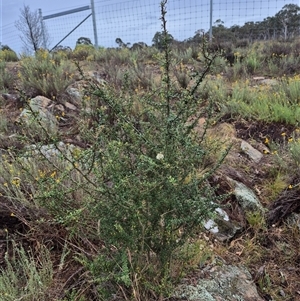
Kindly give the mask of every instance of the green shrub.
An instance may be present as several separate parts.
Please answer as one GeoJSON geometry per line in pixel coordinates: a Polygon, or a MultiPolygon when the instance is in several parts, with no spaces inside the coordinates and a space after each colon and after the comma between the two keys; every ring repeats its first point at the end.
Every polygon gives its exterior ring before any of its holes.
{"type": "Polygon", "coordinates": [[[49,252],[46,248],[42,246],[39,260],[39,264],[35,262],[35,259],[27,254],[23,248],[17,248],[16,244],[13,244],[14,250],[13,248],[14,254],[13,258],[5,257],[6,268],[1,268],[0,283],[0,292],[1,300],[6,301],[20,300],[29,301],[43,301],[49,300],[49,295],[47,294],[47,290],[52,282],[53,268],[49,252]]]}
{"type": "Polygon", "coordinates": [[[285,42],[276,41],[272,42],[265,44],[264,50],[264,54],[265,52],[267,56],[272,57],[276,57],[280,58],[285,56],[290,55],[292,50],[291,45],[289,42],[285,42]]]}
{"type": "Polygon", "coordinates": [[[14,51],[6,49],[2,50],[0,50],[0,61],[2,60],[8,62],[15,62],[19,60],[17,55],[14,51]]]}
{"type": "Polygon", "coordinates": [[[269,59],[268,60],[267,69],[270,76],[283,77],[281,76],[291,75],[295,75],[299,69],[300,64],[300,60],[298,56],[291,55],[286,55],[280,54],[282,55],[273,54],[271,58],[269,59]]]}
{"type": "Polygon", "coordinates": [[[12,86],[13,79],[11,75],[7,72],[6,67],[6,62],[0,60],[0,91],[3,90],[4,90],[12,86]]]}
{"type": "MultiPolygon", "coordinates": [[[[8,159],[5,174],[7,178],[4,192],[15,207],[34,206],[42,208],[46,219],[65,228],[74,239],[73,245],[84,239],[85,243],[97,245],[90,257],[81,247],[77,248],[77,259],[88,272],[84,274],[97,292],[99,299],[109,300],[113,294],[119,294],[122,290],[124,299],[146,300],[151,297],[162,298],[168,295],[175,280],[172,276],[173,264],[186,264],[177,257],[183,253],[182,246],[186,245],[199,231],[203,222],[214,215],[214,211],[220,198],[208,181],[227,154],[228,149],[220,150],[219,144],[209,143],[205,140],[206,132],[213,105],[205,99],[199,98],[200,85],[212,66],[215,57],[207,55],[203,43],[203,71],[195,74],[187,88],[174,85],[171,78],[172,59],[166,26],[165,7],[167,1],[163,1],[161,5],[164,51],[155,57],[160,61],[162,75],[159,89],[152,89],[141,95],[134,95],[135,91],[128,87],[128,75],[125,73],[120,90],[108,85],[97,86],[94,82],[90,82],[90,88],[85,91],[82,114],[78,123],[78,135],[90,147],[82,148],[61,149],[58,137],[45,137],[33,148],[32,152],[27,151],[13,163],[19,167],[16,171],[11,170],[8,159]],[[43,147],[49,143],[53,146],[55,154],[49,158],[43,151],[43,147]],[[15,196],[24,194],[30,188],[31,202],[15,196]],[[200,117],[207,120],[200,132],[196,130],[200,117]],[[11,176],[18,171],[18,182],[11,176]]],[[[43,60],[34,59],[33,63],[46,61],[52,66],[47,54],[43,53],[43,60]]],[[[30,146],[30,137],[25,135],[21,138],[30,146]]],[[[41,126],[40,131],[48,132],[41,126]]]]}
{"type": "MultiPolygon", "coordinates": [[[[195,92],[206,73],[201,74],[195,78],[195,84],[192,88],[178,90],[172,85],[170,76],[171,56],[168,42],[161,57],[161,65],[163,72],[160,90],[151,92],[140,98],[140,114],[136,115],[131,114],[135,99],[126,93],[126,85],[119,95],[108,86],[104,87],[91,87],[90,96],[98,101],[97,109],[98,117],[90,128],[85,129],[85,140],[93,143],[92,149],[81,153],[81,159],[90,173],[85,176],[89,179],[89,195],[87,205],[90,221],[99,221],[98,235],[105,243],[105,247],[94,260],[82,259],[84,264],[99,282],[100,293],[106,294],[107,282],[123,286],[133,293],[138,293],[142,299],[152,292],[158,295],[167,295],[171,284],[170,274],[172,257],[176,250],[194,236],[204,220],[213,214],[215,206],[213,201],[217,199],[213,189],[207,182],[208,177],[214,172],[223,156],[213,164],[207,164],[212,151],[204,147],[203,136],[195,136],[193,129],[198,123],[199,118],[208,115],[209,107],[203,108],[204,102],[195,96],[195,92]]],[[[165,0],[162,5],[163,23],[164,28],[163,35],[167,37],[164,18],[165,10],[165,0]]],[[[208,68],[213,60],[207,57],[208,68]]]]}
{"type": "Polygon", "coordinates": [[[128,74],[131,84],[132,88],[138,90],[136,91],[143,90],[148,90],[152,88],[153,84],[153,76],[154,78],[153,70],[151,67],[146,64],[139,62],[134,58],[132,58],[130,62],[130,66],[127,74],[128,74]]]}
{"type": "Polygon", "coordinates": [[[138,53],[138,51],[131,51],[127,48],[120,48],[122,49],[116,48],[118,49],[101,49],[97,50],[95,57],[95,60],[100,63],[104,62],[118,66],[122,66],[128,64],[131,58],[134,53],[138,53]]]}
{"type": "MultiPolygon", "coordinates": [[[[269,122],[280,122],[293,125],[297,124],[300,121],[299,116],[299,108],[297,104],[299,97],[299,77],[295,76],[294,78],[284,79],[276,85],[270,86],[266,85],[258,86],[251,86],[249,81],[241,82],[237,82],[233,84],[232,91],[230,95],[226,97],[226,100],[222,102],[224,113],[230,113],[236,116],[241,116],[249,120],[254,119],[269,122]]],[[[211,91],[210,94],[213,94],[217,92],[211,91]]]]}
{"type": "Polygon", "coordinates": [[[96,51],[95,47],[92,45],[78,44],[73,51],[71,57],[74,59],[81,61],[88,59],[89,60],[94,60],[94,56],[96,51]]]}
{"type": "Polygon", "coordinates": [[[72,49],[70,47],[58,46],[57,47],[52,50],[51,49],[52,58],[55,60],[66,60],[71,58],[72,56],[72,49]]]}
{"type": "Polygon", "coordinates": [[[260,68],[262,64],[262,60],[261,62],[257,54],[253,52],[252,52],[247,55],[247,56],[244,61],[244,63],[246,66],[246,70],[247,70],[249,74],[255,74],[260,68]]]}
{"type": "Polygon", "coordinates": [[[21,62],[20,77],[22,83],[22,87],[24,91],[33,96],[40,95],[53,99],[57,98],[63,94],[65,90],[74,80],[74,69],[70,62],[58,59],[54,60],[47,51],[43,50],[39,50],[34,57],[24,57],[21,62]]]}
{"type": "Polygon", "coordinates": [[[241,79],[245,79],[249,77],[249,76],[246,65],[242,62],[237,62],[232,65],[234,66],[227,66],[225,70],[224,75],[226,78],[232,82],[238,81],[241,79]]]}

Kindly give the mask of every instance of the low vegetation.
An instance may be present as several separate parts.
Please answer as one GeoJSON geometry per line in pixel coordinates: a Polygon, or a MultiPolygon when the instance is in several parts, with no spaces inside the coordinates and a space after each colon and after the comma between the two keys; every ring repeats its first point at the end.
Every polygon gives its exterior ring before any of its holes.
{"type": "MultiPolygon", "coordinates": [[[[267,213],[255,212],[244,214],[242,218],[234,211],[234,201],[230,192],[215,182],[219,172],[233,160],[228,154],[234,146],[234,141],[227,131],[223,136],[215,129],[225,123],[232,127],[240,138],[254,142],[262,148],[267,164],[256,167],[261,178],[253,180],[254,186],[265,208],[271,209],[284,193],[292,192],[295,200],[299,193],[300,132],[299,125],[300,78],[297,72],[300,63],[297,51],[298,40],[248,43],[244,48],[238,42],[233,47],[232,56],[227,57],[222,49],[213,49],[203,36],[198,44],[171,42],[166,26],[166,0],[161,4],[162,26],[159,47],[142,47],[138,49],[95,49],[92,45],[79,44],[75,50],[59,48],[52,52],[40,50],[33,56],[23,56],[17,63],[11,50],[0,50],[0,89],[2,93],[0,131],[1,154],[0,165],[0,198],[3,208],[1,212],[2,264],[0,279],[0,300],[74,300],[167,300],[182,277],[188,277],[195,267],[204,265],[218,255],[232,263],[242,263],[248,267],[261,294],[267,300],[296,300],[299,264],[300,226],[284,212],[275,219],[267,213]],[[224,205],[234,219],[243,221],[243,231],[230,242],[219,242],[203,229],[203,223],[214,216],[215,208],[224,205]],[[47,108],[55,117],[57,130],[48,130],[42,118],[30,104],[30,100],[38,95],[49,98],[51,103],[47,108]],[[295,270],[283,270],[288,262],[295,262],[295,270]],[[79,95],[70,95],[70,88],[78,87],[79,95]],[[20,120],[19,115],[25,107],[28,116],[20,120]],[[18,97],[8,98],[17,93],[18,97]]],[[[240,166],[233,166],[251,177],[253,173],[252,167],[240,162],[240,166]]]]}

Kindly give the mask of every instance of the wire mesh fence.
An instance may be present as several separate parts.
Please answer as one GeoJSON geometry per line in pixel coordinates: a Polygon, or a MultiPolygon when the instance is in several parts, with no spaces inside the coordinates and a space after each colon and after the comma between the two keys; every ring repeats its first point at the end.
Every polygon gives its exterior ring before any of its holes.
{"type": "MultiPolygon", "coordinates": [[[[167,7],[168,30],[175,39],[181,41],[191,38],[198,32],[208,32],[210,25],[210,10],[212,2],[212,19],[213,29],[220,32],[220,28],[229,28],[237,35],[243,33],[244,37],[265,39],[281,37],[290,33],[291,24],[285,25],[283,20],[275,22],[272,18],[282,10],[284,6],[291,4],[298,7],[300,0],[255,0],[251,1],[243,0],[169,0],[167,7]]],[[[141,42],[151,45],[155,33],[161,30],[160,25],[160,0],[100,0],[94,2],[95,10],[94,10],[97,29],[99,46],[110,47],[117,47],[116,38],[120,38],[125,44],[141,42]]],[[[62,16],[44,21],[51,39],[50,48],[57,44],[62,38],[73,30],[92,11],[83,11],[76,13],[62,16]]],[[[94,43],[92,18],[88,18],[63,41],[62,45],[74,48],[79,37],[87,37],[94,43]]],[[[2,43],[19,52],[21,51],[21,43],[18,32],[14,23],[1,25],[2,37],[2,43]]],[[[288,22],[293,24],[293,35],[299,35],[300,23],[299,18],[288,22]]],[[[89,5],[88,0],[82,0],[82,5],[89,5]]],[[[44,16],[49,14],[43,10],[43,3],[40,4],[44,16]]],[[[71,6],[67,9],[73,9],[77,7],[71,6]]]]}

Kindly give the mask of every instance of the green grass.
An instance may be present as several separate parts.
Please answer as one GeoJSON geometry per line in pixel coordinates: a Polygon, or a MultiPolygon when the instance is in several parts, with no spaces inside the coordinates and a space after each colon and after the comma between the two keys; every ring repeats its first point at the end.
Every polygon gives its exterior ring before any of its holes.
{"type": "Polygon", "coordinates": [[[283,123],[291,125],[297,125],[300,120],[300,108],[298,104],[299,101],[300,81],[299,75],[291,78],[284,78],[278,81],[277,85],[259,84],[253,84],[250,80],[238,81],[231,83],[220,77],[216,80],[214,79],[206,85],[210,88],[206,89],[209,98],[210,96],[221,109],[220,114],[230,114],[238,118],[239,116],[248,120],[254,120],[263,121],[268,123],[275,122],[283,123]]]}
{"type": "Polygon", "coordinates": [[[48,52],[43,50],[37,52],[35,57],[24,57],[21,61],[21,66],[19,74],[19,78],[22,84],[22,88],[28,95],[32,94],[44,96],[54,100],[60,98],[70,84],[74,82],[74,73],[75,69],[73,64],[67,60],[62,60],[58,57],[52,58],[48,52]]]}
{"type": "Polygon", "coordinates": [[[44,301],[49,300],[48,290],[51,284],[53,277],[53,265],[50,256],[49,250],[44,246],[40,246],[39,257],[38,259],[29,254],[27,254],[23,247],[18,247],[14,242],[11,250],[14,253],[7,251],[5,259],[6,268],[1,268],[0,283],[0,292],[1,300],[6,301],[24,300],[27,301],[44,301]]]}

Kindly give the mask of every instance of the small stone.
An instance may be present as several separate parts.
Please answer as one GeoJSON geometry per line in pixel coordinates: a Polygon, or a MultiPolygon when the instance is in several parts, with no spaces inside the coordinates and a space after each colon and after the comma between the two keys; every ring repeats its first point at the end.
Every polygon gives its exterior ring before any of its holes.
{"type": "Polygon", "coordinates": [[[47,108],[51,102],[51,100],[43,96],[36,96],[36,97],[31,99],[30,102],[30,106],[31,106],[33,110],[37,111],[41,108],[47,108]]]}
{"type": "Polygon", "coordinates": [[[67,89],[67,93],[71,96],[73,100],[77,102],[82,100],[82,96],[78,89],[77,88],[73,88],[71,87],[67,89]]]}
{"type": "Polygon", "coordinates": [[[248,157],[256,163],[259,163],[263,156],[263,154],[253,147],[247,142],[243,140],[242,140],[241,144],[241,148],[244,153],[248,155],[248,157]]]}
{"type": "Polygon", "coordinates": [[[264,212],[264,209],[260,201],[256,195],[252,190],[242,183],[234,180],[228,177],[227,178],[234,186],[233,190],[233,194],[235,195],[238,202],[245,212],[253,211],[257,211],[264,212]]]}
{"type": "Polygon", "coordinates": [[[56,109],[62,112],[66,111],[65,110],[63,105],[59,104],[55,106],[56,109]]]}
{"type": "Polygon", "coordinates": [[[65,105],[66,108],[74,111],[77,110],[77,107],[74,105],[68,102],[66,102],[65,105]]]}

